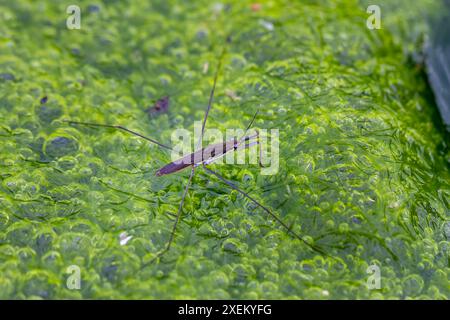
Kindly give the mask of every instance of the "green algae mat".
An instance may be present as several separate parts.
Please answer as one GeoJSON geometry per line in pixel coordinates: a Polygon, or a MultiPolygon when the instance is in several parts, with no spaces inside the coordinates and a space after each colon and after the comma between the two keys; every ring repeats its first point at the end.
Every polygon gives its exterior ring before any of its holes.
{"type": "Polygon", "coordinates": [[[368,1],[217,1],[0,1],[0,299],[449,299],[450,291],[449,141],[425,76],[421,46],[430,32],[426,20],[440,13],[440,1],[379,1],[381,25],[378,30],[368,1]],[[193,130],[195,121],[202,121],[221,51],[225,49],[214,99],[206,127],[218,129],[245,128],[257,110],[254,127],[279,130],[279,169],[275,175],[262,175],[258,165],[210,164],[210,168],[220,173],[273,212],[306,241],[320,247],[325,253],[318,253],[294,237],[263,210],[199,166],[196,170],[171,249],[159,259],[153,260],[167,242],[190,170],[158,177],[154,173],[171,160],[170,153],[138,137],[115,130],[70,125],[63,120],[84,121],[122,125],[169,145],[175,129],[193,130]],[[168,96],[168,104],[155,103],[168,96]]]}

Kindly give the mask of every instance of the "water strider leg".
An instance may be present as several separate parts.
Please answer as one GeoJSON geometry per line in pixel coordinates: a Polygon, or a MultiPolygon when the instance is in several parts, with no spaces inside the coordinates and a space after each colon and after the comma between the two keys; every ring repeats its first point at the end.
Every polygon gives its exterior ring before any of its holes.
{"type": "Polygon", "coordinates": [[[270,210],[255,199],[247,193],[242,190],[237,186],[233,183],[222,176],[218,173],[210,169],[205,165],[202,167],[209,173],[213,175],[233,189],[240,193],[269,214],[273,218],[281,225],[286,229],[287,233],[289,233],[301,241],[313,250],[323,255],[327,255],[322,249],[308,242],[302,237],[293,231],[279,218],[270,210]]]}
{"type": "Polygon", "coordinates": [[[185,187],[180,204],[179,205],[177,214],[172,229],[169,239],[164,249],[159,252],[154,258],[142,266],[142,268],[152,263],[163,256],[164,254],[168,252],[174,239],[175,234],[177,226],[181,216],[184,202],[188,191],[192,181],[193,176],[194,176],[195,169],[196,168],[192,167],[188,182],[185,187]]]}
{"type": "Polygon", "coordinates": [[[259,112],[259,110],[257,110],[254,115],[252,119],[248,125],[245,131],[243,136],[238,140],[241,141],[242,141],[242,139],[246,138],[246,134],[254,122],[254,119],[255,121],[257,115],[259,112]]]}
{"type": "Polygon", "coordinates": [[[205,128],[206,123],[212,104],[214,97],[215,90],[217,82],[219,72],[221,67],[222,61],[226,51],[226,48],[224,47],[218,61],[217,68],[214,77],[213,86],[211,90],[207,107],[205,112],[204,117],[202,124],[202,129],[200,137],[196,149],[201,149],[205,128]]]}
{"type": "Polygon", "coordinates": [[[259,131],[256,129],[255,128],[256,132],[257,139],[259,146],[259,166],[263,168],[269,167],[264,165],[263,166],[262,159],[262,145],[259,141],[259,131]]]}
{"type": "Polygon", "coordinates": [[[79,125],[98,127],[101,127],[114,129],[121,130],[126,132],[144,139],[162,147],[169,150],[172,150],[172,148],[161,143],[151,138],[145,136],[135,131],[129,129],[120,125],[99,124],[97,123],[83,122],[64,120],[62,121],[70,124],[79,125]]]}
{"type": "MultiPolygon", "coordinates": [[[[249,136],[244,136],[240,139],[237,148],[236,146],[236,150],[242,142],[247,142],[252,139],[256,139],[256,142],[248,143],[246,144],[244,148],[247,148],[257,144],[259,145],[259,166],[263,168],[268,167],[262,164],[262,145],[259,140],[259,131],[258,129],[254,129],[256,133],[256,134],[249,136]]],[[[255,117],[254,117],[248,128],[249,128],[255,117]]],[[[247,128],[246,132],[248,130],[247,128]]]]}

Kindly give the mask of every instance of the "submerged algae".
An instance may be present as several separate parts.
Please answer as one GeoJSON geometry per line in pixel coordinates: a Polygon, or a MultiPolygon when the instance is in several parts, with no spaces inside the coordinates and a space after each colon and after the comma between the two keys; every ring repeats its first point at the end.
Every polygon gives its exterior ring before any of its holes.
{"type": "MultiPolygon", "coordinates": [[[[228,2],[222,6],[212,6],[207,0],[193,3],[157,1],[137,4],[130,1],[109,3],[82,1],[82,15],[82,30],[66,30],[64,5],[47,2],[18,1],[0,4],[0,18],[5,26],[0,35],[0,73],[10,75],[0,82],[0,297],[5,298],[334,298],[449,298],[449,203],[448,140],[434,122],[436,111],[421,73],[411,66],[403,49],[413,41],[394,28],[405,13],[394,11],[386,14],[387,25],[382,30],[367,30],[365,5],[352,0],[293,3],[279,0],[264,4],[255,12],[248,1],[228,2]],[[318,255],[290,236],[258,209],[199,169],[197,173],[173,247],[162,262],[141,268],[166,243],[172,219],[167,213],[176,211],[186,179],[186,173],[156,179],[154,171],[169,160],[169,155],[139,139],[116,132],[66,126],[64,119],[122,124],[167,143],[174,128],[192,128],[193,121],[202,119],[214,70],[204,70],[205,63],[214,66],[228,34],[233,38],[227,49],[208,126],[212,128],[244,128],[257,108],[261,111],[254,125],[261,128],[280,128],[280,171],[272,177],[260,177],[258,167],[224,166],[213,167],[276,211],[290,226],[325,248],[330,257],[318,255]],[[147,105],[167,94],[172,101],[169,112],[150,119],[145,113],[147,105]],[[67,267],[77,264],[81,271],[81,290],[70,290],[66,285],[67,267]],[[381,289],[371,291],[367,286],[369,265],[377,264],[381,271],[381,289]],[[123,232],[132,237],[124,246],[120,242],[123,232]],[[238,99],[231,99],[226,92],[233,92],[238,99]]],[[[409,6],[408,14],[423,10],[425,2],[409,6]]]]}

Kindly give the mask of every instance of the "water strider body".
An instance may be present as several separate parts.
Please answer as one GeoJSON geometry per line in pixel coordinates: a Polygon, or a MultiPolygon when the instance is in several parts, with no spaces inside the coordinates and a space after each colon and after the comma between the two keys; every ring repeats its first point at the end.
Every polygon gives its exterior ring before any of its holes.
{"type": "MultiPolygon", "coordinates": [[[[157,170],[156,175],[159,176],[170,174],[184,169],[190,166],[196,167],[202,165],[207,165],[224,156],[229,152],[244,148],[248,148],[259,143],[259,133],[256,129],[256,134],[251,136],[245,136],[240,139],[235,138],[225,142],[208,145],[208,146],[172,162],[157,170]]],[[[260,166],[263,166],[261,160],[262,149],[260,147],[260,155],[259,162],[260,166]]]]}

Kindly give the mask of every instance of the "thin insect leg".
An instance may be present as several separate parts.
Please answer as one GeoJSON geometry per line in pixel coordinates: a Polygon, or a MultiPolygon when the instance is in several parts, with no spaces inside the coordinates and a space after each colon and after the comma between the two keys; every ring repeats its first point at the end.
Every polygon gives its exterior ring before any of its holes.
{"type": "Polygon", "coordinates": [[[245,192],[240,189],[240,188],[230,181],[229,181],[216,172],[210,169],[204,164],[204,169],[209,173],[215,176],[220,180],[232,188],[240,193],[265,211],[281,225],[286,229],[286,231],[315,251],[320,253],[324,255],[327,255],[322,249],[308,242],[302,237],[293,231],[279,218],[266,207],[260,203],[255,199],[245,192]]]}
{"type": "Polygon", "coordinates": [[[195,165],[197,167],[201,165],[206,165],[212,163],[217,160],[225,156],[228,153],[224,153],[220,155],[213,158],[210,158],[206,160],[201,163],[199,163],[195,165]]]}
{"type": "Polygon", "coordinates": [[[152,263],[163,255],[168,252],[174,239],[175,234],[177,226],[181,216],[182,212],[183,205],[194,175],[195,169],[196,168],[192,167],[188,182],[184,190],[175,220],[170,236],[165,248],[158,253],[154,258],[147,263],[142,266],[144,267],[152,263]]]}
{"type": "MultiPolygon", "coordinates": [[[[263,147],[261,143],[259,143],[259,165],[260,167],[264,168],[269,167],[264,165],[263,165],[262,161],[263,151],[262,149],[263,147]]],[[[256,130],[257,140],[259,142],[259,132],[260,131],[256,130]]]]}
{"type": "Polygon", "coordinates": [[[261,144],[259,139],[260,135],[259,134],[259,130],[255,129],[256,133],[252,138],[255,137],[257,141],[257,144],[259,144],[259,166],[263,168],[268,167],[264,165],[263,166],[262,159],[263,152],[262,148],[262,144],[261,144]]]}
{"type": "MultiPolygon", "coordinates": [[[[259,140],[259,133],[254,136],[258,140],[248,143],[245,144],[244,149],[246,149],[254,146],[255,145],[259,145],[259,158],[258,163],[261,168],[267,168],[267,166],[263,165],[262,162],[262,145],[260,141],[259,140]]],[[[236,148],[238,149],[242,148],[240,147],[236,148]]],[[[249,140],[244,140],[247,141],[249,140]]]]}
{"type": "Polygon", "coordinates": [[[249,136],[245,136],[240,139],[238,143],[238,145],[242,143],[242,142],[246,142],[248,141],[259,137],[259,136],[258,132],[257,134],[249,136]]]}
{"type": "Polygon", "coordinates": [[[88,126],[99,127],[111,128],[114,129],[121,130],[139,137],[144,139],[169,150],[172,150],[172,148],[161,143],[151,138],[145,136],[137,132],[131,130],[120,125],[96,124],[98,123],[83,122],[64,120],[63,121],[68,123],[71,124],[88,126]]]}
{"type": "Polygon", "coordinates": [[[254,121],[256,117],[259,112],[259,110],[257,110],[254,115],[251,121],[248,125],[243,135],[239,140],[240,141],[242,141],[242,139],[246,138],[246,135],[248,131],[254,122],[254,121]]]}
{"type": "Polygon", "coordinates": [[[259,145],[260,143],[259,141],[256,141],[248,143],[243,147],[246,149],[256,145],[259,145]]]}
{"type": "Polygon", "coordinates": [[[240,144],[242,144],[242,142],[248,142],[249,140],[257,138],[256,139],[256,143],[254,143],[246,144],[244,148],[246,148],[250,147],[255,144],[259,144],[259,166],[264,168],[268,166],[263,165],[262,160],[262,145],[259,140],[260,135],[259,134],[259,130],[255,129],[256,134],[255,134],[251,136],[245,136],[241,138],[239,143],[238,144],[238,149],[240,144]]]}
{"type": "Polygon", "coordinates": [[[206,123],[212,104],[214,96],[217,80],[220,68],[222,63],[223,57],[225,54],[225,47],[224,47],[218,61],[217,67],[214,78],[213,86],[211,90],[208,103],[202,124],[202,129],[200,137],[196,149],[200,149],[202,145],[203,137],[206,123]]]}

